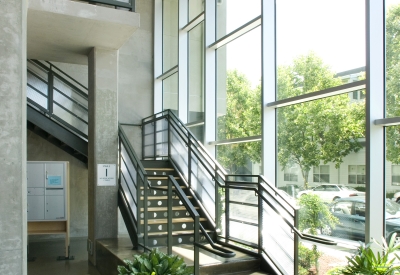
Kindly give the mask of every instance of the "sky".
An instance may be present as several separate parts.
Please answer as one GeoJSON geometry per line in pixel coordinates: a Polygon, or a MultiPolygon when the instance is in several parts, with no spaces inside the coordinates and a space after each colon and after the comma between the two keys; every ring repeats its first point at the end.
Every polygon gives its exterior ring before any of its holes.
{"type": "MultiPolygon", "coordinates": [[[[365,66],[365,0],[277,0],[276,18],[277,24],[277,65],[290,65],[295,58],[313,51],[335,72],[340,72],[360,67],[365,66]]],[[[253,30],[252,33],[243,36],[228,44],[227,49],[228,69],[238,68],[242,72],[246,74],[254,86],[258,84],[261,74],[261,67],[260,62],[253,62],[261,59],[260,36],[260,30],[253,30]]],[[[227,29],[232,30],[238,27],[238,18],[246,18],[251,19],[260,12],[260,0],[247,0],[244,8],[242,0],[226,0],[228,7],[227,29]]],[[[400,4],[400,0],[387,0],[386,5],[400,4]]]]}

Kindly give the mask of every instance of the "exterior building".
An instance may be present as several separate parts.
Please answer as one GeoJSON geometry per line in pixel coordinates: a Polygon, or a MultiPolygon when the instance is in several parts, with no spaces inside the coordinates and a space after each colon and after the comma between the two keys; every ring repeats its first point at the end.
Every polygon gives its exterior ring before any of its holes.
{"type": "MultiPolygon", "coordinates": [[[[1,169],[0,194],[0,274],[27,274],[26,162],[32,160],[69,161],[71,169],[71,237],[87,237],[92,244],[97,238],[113,238],[126,229],[118,217],[117,187],[98,188],[95,168],[102,163],[117,164],[117,135],[118,123],[141,124],[141,119],[167,109],[173,110],[218,161],[226,164],[224,157],[238,161],[228,169],[232,173],[259,173],[276,186],[302,182],[301,174],[295,165],[283,167],[278,160],[279,149],[286,144],[278,144],[279,114],[292,107],[352,93],[354,101],[365,101],[365,145],[361,151],[347,155],[339,169],[329,163],[312,167],[308,178],[314,185],[321,181],[365,187],[367,208],[365,234],[366,240],[379,239],[385,233],[384,202],[387,193],[398,191],[400,168],[396,163],[385,158],[385,132],[398,128],[400,118],[384,103],[386,99],[385,72],[390,75],[385,66],[385,2],[389,10],[389,1],[334,1],[323,7],[318,1],[260,0],[244,1],[224,0],[134,0],[134,13],[123,8],[115,9],[103,4],[93,5],[83,1],[57,0],[0,0],[1,7],[0,14],[0,93],[1,97],[0,142],[1,169]],[[50,61],[89,88],[88,166],[65,153],[28,130],[26,108],[27,58],[50,61]],[[322,86],[295,95],[285,94],[278,80],[281,66],[289,66],[296,58],[315,50],[337,73],[365,66],[365,80],[357,80],[351,83],[322,86]],[[358,31],[347,36],[345,27],[331,26],[331,21],[337,24],[341,23],[351,25],[358,31]],[[244,123],[249,111],[255,113],[257,124],[244,123]],[[249,91],[235,104],[232,95],[240,95],[243,90],[249,91]],[[240,125],[237,132],[232,129],[231,120],[240,125]],[[248,163],[261,163],[256,167],[248,163]]],[[[133,145],[139,154],[141,150],[140,130],[134,134],[133,145]]],[[[89,255],[90,262],[96,264],[96,253],[89,255]]]]}

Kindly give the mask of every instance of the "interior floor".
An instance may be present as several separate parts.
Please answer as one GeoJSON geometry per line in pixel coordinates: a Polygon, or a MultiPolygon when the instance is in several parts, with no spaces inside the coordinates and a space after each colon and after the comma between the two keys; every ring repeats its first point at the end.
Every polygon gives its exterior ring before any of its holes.
{"type": "Polygon", "coordinates": [[[96,268],[88,261],[87,246],[87,238],[70,238],[70,255],[75,257],[73,260],[57,260],[57,256],[65,256],[64,252],[65,240],[63,239],[36,241],[30,241],[28,251],[28,275],[34,275],[53,274],[62,275],[66,274],[85,275],[100,275],[96,268]]]}
{"type": "MultiPolygon", "coordinates": [[[[60,256],[64,256],[64,250],[65,240],[61,239],[34,241],[29,241],[28,256],[28,274],[33,275],[54,274],[61,275],[68,274],[91,275],[102,275],[88,260],[87,249],[87,238],[70,238],[70,256],[74,256],[74,260],[56,260],[60,256]]],[[[140,253],[143,251],[132,250],[132,246],[129,237],[119,237],[118,239],[102,240],[101,243],[107,247],[114,255],[121,259],[132,259],[132,255],[140,253]]],[[[201,265],[210,265],[216,267],[222,263],[240,261],[253,258],[252,257],[239,252],[236,258],[226,259],[219,257],[207,252],[203,251],[200,258],[201,265]]],[[[173,253],[182,256],[188,265],[193,265],[190,246],[175,247],[173,253]]],[[[263,275],[268,273],[253,271],[245,272],[233,272],[229,274],[242,275],[263,275]]],[[[113,263],[113,258],[103,260],[113,263]]],[[[161,248],[160,251],[167,252],[165,248],[161,248]]],[[[203,272],[202,273],[216,274],[213,272],[203,272]]]]}

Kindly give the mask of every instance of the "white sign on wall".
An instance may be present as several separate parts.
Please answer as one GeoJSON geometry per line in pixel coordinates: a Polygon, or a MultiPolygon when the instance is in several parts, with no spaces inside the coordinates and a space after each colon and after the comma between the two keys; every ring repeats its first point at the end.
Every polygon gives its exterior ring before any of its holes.
{"type": "Polygon", "coordinates": [[[116,186],[116,164],[98,164],[97,167],[97,185],[100,186],[116,186]]]}

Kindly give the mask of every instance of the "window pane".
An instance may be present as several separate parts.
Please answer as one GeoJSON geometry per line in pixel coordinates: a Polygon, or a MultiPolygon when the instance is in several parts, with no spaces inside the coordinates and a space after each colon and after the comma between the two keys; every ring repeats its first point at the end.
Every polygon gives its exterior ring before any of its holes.
{"type": "Polygon", "coordinates": [[[228,174],[248,174],[253,175],[260,174],[261,152],[261,142],[248,142],[246,143],[241,143],[225,145],[220,145],[216,147],[217,160],[226,170],[228,174]]]}
{"type": "Polygon", "coordinates": [[[365,153],[362,140],[365,134],[364,102],[353,102],[347,94],[340,95],[291,106],[284,107],[277,109],[278,145],[278,168],[277,172],[278,186],[284,186],[282,168],[295,165],[302,168],[298,173],[300,182],[307,188],[310,181],[319,182],[347,184],[351,183],[355,184],[365,181],[364,177],[350,177],[357,174],[357,166],[348,164],[354,161],[364,165],[360,166],[365,168],[365,153]],[[330,170],[337,164],[340,168],[330,170]],[[318,166],[321,163],[327,163],[327,165],[318,166]],[[348,132],[349,127],[353,130],[348,132]]]}
{"type": "Polygon", "coordinates": [[[178,108],[178,73],[175,73],[163,81],[163,110],[171,109],[173,111],[177,114],[178,108]]]}
{"type": "Polygon", "coordinates": [[[400,116],[400,102],[399,98],[400,94],[400,88],[398,84],[400,76],[400,57],[398,53],[399,49],[400,37],[400,29],[398,28],[398,24],[400,17],[400,1],[390,1],[386,0],[386,6],[386,74],[386,117],[393,117],[400,116]]]}
{"type": "Polygon", "coordinates": [[[178,64],[178,0],[164,0],[163,3],[163,72],[167,71],[178,64]]]}
{"type": "Polygon", "coordinates": [[[358,80],[364,77],[365,57],[365,0],[338,0],[332,1],[308,0],[304,1],[292,0],[276,0],[277,25],[277,55],[278,73],[286,74],[285,81],[278,83],[278,100],[315,91],[322,90],[358,80]],[[289,22],[295,22],[295,26],[289,22]],[[349,71],[359,68],[355,71],[349,71]]]}
{"type": "Polygon", "coordinates": [[[386,146],[385,180],[386,190],[386,197],[395,201],[400,201],[400,193],[396,193],[400,191],[400,126],[391,126],[385,128],[386,146]]]}
{"type": "Polygon", "coordinates": [[[348,178],[348,183],[351,184],[356,184],[357,182],[357,176],[355,175],[349,175],[348,178]]]}
{"type": "Polygon", "coordinates": [[[195,18],[202,12],[204,11],[204,0],[190,0],[189,3],[189,22],[195,18]]]}
{"type": "Polygon", "coordinates": [[[321,174],[320,177],[320,182],[327,183],[329,183],[329,174],[327,175],[325,174],[321,174]]]}
{"type": "Polygon", "coordinates": [[[323,174],[329,174],[329,166],[327,165],[321,165],[320,168],[320,173],[323,174]]]}
{"type": "Polygon", "coordinates": [[[188,122],[200,121],[204,121],[204,88],[203,84],[204,80],[203,73],[204,64],[203,60],[204,34],[204,23],[202,22],[197,26],[189,32],[189,97],[189,107],[188,122]]]}
{"type": "Polygon", "coordinates": [[[261,57],[260,28],[257,28],[252,31],[235,40],[223,47],[217,49],[217,89],[218,104],[217,109],[217,139],[221,140],[261,135],[261,88],[260,84],[261,72],[261,57]]]}
{"type": "Polygon", "coordinates": [[[204,124],[202,125],[189,127],[189,129],[196,138],[202,143],[204,143],[204,124]]]}
{"type": "Polygon", "coordinates": [[[221,1],[217,1],[217,40],[222,37],[231,32],[255,18],[261,14],[261,0],[249,0],[245,1],[239,0],[223,0],[221,1]]]}

